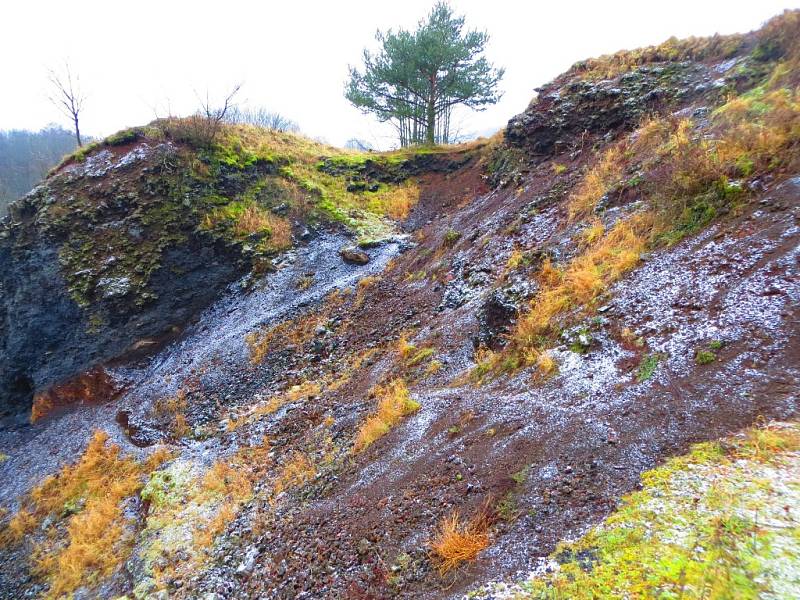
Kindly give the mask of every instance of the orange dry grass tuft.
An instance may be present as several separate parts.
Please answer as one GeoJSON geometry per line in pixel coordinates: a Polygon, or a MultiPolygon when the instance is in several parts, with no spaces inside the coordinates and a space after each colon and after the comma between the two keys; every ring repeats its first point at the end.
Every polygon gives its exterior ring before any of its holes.
{"type": "Polygon", "coordinates": [[[546,259],[540,274],[541,291],[533,300],[529,311],[520,318],[511,339],[512,350],[523,354],[527,363],[539,361],[539,352],[528,352],[539,347],[542,339],[550,334],[556,317],[571,307],[589,305],[609,286],[638,263],[653,225],[652,217],[644,213],[617,222],[607,234],[599,239],[582,254],[577,257],[563,270],[557,270],[546,259]]]}
{"type": "Polygon", "coordinates": [[[480,552],[490,545],[489,528],[491,523],[488,512],[484,506],[473,518],[463,523],[457,510],[441,521],[437,535],[429,544],[437,564],[438,572],[442,575],[457,567],[463,562],[473,560],[480,552]]]}
{"type": "Polygon", "coordinates": [[[31,512],[25,509],[20,509],[12,518],[6,528],[0,534],[0,541],[3,545],[10,544],[16,544],[22,541],[26,534],[34,529],[38,525],[38,521],[31,512]]]}
{"type": "Polygon", "coordinates": [[[269,246],[276,250],[282,250],[291,247],[291,226],[288,220],[265,210],[256,205],[248,205],[238,217],[233,230],[239,235],[245,236],[264,231],[269,232],[269,246]]]}
{"type": "Polygon", "coordinates": [[[213,543],[217,536],[224,532],[228,524],[233,520],[236,515],[238,507],[233,501],[224,501],[217,509],[211,520],[198,523],[192,539],[194,547],[198,549],[209,548],[213,543]]]}
{"type": "Polygon", "coordinates": [[[588,246],[594,243],[601,238],[605,231],[605,227],[600,219],[596,217],[593,217],[588,224],[588,226],[579,233],[579,240],[582,245],[588,246]]]}
{"type": "Polygon", "coordinates": [[[594,209],[601,197],[607,193],[611,187],[619,181],[622,175],[622,161],[624,140],[606,151],[598,164],[589,171],[570,198],[568,206],[569,220],[573,221],[590,213],[594,209]]]}
{"type": "Polygon", "coordinates": [[[395,220],[404,220],[408,215],[411,209],[418,203],[420,194],[419,188],[414,182],[407,182],[400,186],[382,189],[367,196],[368,200],[367,203],[370,210],[379,214],[384,214],[395,220]]]}
{"type": "Polygon", "coordinates": [[[145,463],[139,463],[130,457],[122,457],[120,447],[114,444],[107,444],[108,434],[102,431],[96,431],[78,462],[64,467],[58,474],[47,478],[31,492],[20,511],[9,526],[8,537],[18,541],[47,517],[67,518],[65,542],[57,541],[58,529],[54,528],[37,553],[35,571],[49,581],[50,587],[47,597],[58,598],[69,595],[80,586],[90,585],[111,574],[127,557],[130,550],[125,535],[125,519],[121,502],[137,493],[143,484],[143,476],[156,468],[168,458],[169,453],[164,450],[155,452],[145,463]]]}
{"type": "Polygon", "coordinates": [[[272,396],[265,402],[258,404],[242,414],[236,416],[229,421],[227,427],[228,431],[232,431],[243,425],[254,421],[261,417],[269,415],[273,413],[283,406],[288,403],[318,395],[322,389],[322,384],[315,382],[306,381],[302,383],[291,387],[287,391],[272,396]]]}
{"type": "Polygon", "coordinates": [[[305,454],[295,451],[290,458],[284,465],[281,473],[275,483],[274,488],[274,492],[275,496],[288,489],[300,486],[316,477],[317,471],[313,464],[305,454]]]}
{"type": "Polygon", "coordinates": [[[327,296],[324,305],[318,312],[301,316],[282,322],[277,325],[254,331],[244,337],[249,350],[251,364],[255,365],[261,363],[272,348],[275,342],[280,341],[297,346],[301,346],[311,340],[318,325],[326,322],[333,311],[344,303],[345,299],[341,293],[334,291],[327,296]]]}
{"type": "Polygon", "coordinates": [[[237,467],[235,458],[228,460],[221,460],[216,462],[206,473],[203,478],[202,486],[205,491],[225,497],[240,500],[248,497],[252,491],[252,483],[244,470],[237,467]]]}
{"type": "Polygon", "coordinates": [[[225,206],[219,207],[206,214],[203,219],[202,226],[206,229],[214,229],[221,227],[232,229],[233,234],[241,238],[245,238],[253,234],[266,234],[269,249],[279,251],[291,247],[291,224],[286,218],[276,215],[249,201],[240,202],[235,201],[225,206]]]}
{"type": "Polygon", "coordinates": [[[192,538],[193,546],[200,549],[210,547],[218,535],[222,533],[239,511],[242,504],[252,498],[254,484],[265,476],[272,464],[269,454],[271,449],[269,439],[265,436],[259,445],[241,447],[235,454],[216,462],[204,475],[198,492],[192,502],[216,501],[218,504],[213,517],[198,523],[192,538]]]}
{"type": "Polygon", "coordinates": [[[378,398],[378,404],[377,411],[368,417],[359,429],[355,441],[353,451],[357,453],[362,451],[388,432],[403,417],[417,411],[420,407],[419,403],[410,398],[410,394],[403,379],[396,379],[385,385],[375,388],[375,393],[378,398]]]}

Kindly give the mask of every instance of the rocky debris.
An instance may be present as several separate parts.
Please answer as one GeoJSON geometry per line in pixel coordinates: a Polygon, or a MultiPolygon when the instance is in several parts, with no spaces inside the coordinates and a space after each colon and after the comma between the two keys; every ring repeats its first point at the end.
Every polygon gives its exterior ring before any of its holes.
{"type": "Polygon", "coordinates": [[[725,83],[714,69],[699,63],[689,61],[640,66],[613,79],[596,81],[575,78],[566,82],[559,81],[540,88],[536,99],[527,110],[511,119],[506,129],[506,139],[513,145],[526,147],[536,154],[560,153],[569,149],[569,140],[575,141],[584,132],[603,134],[620,129],[629,129],[638,124],[646,113],[664,110],[678,102],[686,103],[699,96],[720,95],[725,90],[725,83]]]}
{"type": "Polygon", "coordinates": [[[494,290],[488,294],[477,310],[478,332],[474,339],[475,347],[481,346],[493,350],[497,350],[505,345],[506,341],[505,336],[509,333],[520,311],[524,306],[524,302],[535,294],[536,284],[524,278],[518,278],[514,282],[494,290]]]}
{"type": "Polygon", "coordinates": [[[345,262],[357,265],[366,265],[370,260],[369,254],[355,247],[346,247],[339,250],[339,254],[345,262]]]}
{"type": "MultiPolygon", "coordinates": [[[[564,201],[591,163],[590,153],[576,152],[567,165],[532,161],[507,180],[509,187],[442,201],[453,174],[421,182],[421,199],[406,227],[414,234],[415,246],[388,242],[369,251],[371,259],[361,269],[342,262],[343,235],[320,231],[294,253],[274,261],[275,273],[239,279],[191,325],[149,360],[120,365],[132,387],[106,404],[63,413],[30,428],[0,432],[0,449],[9,457],[0,463],[0,502],[9,507],[35,483],[73,459],[94,427],[110,430],[128,453],[144,455],[137,445],[163,441],[179,456],[162,473],[185,459],[205,469],[257,444],[270,442],[265,471],[205,552],[202,567],[161,582],[168,590],[154,590],[146,574],[130,570],[107,585],[108,597],[131,592],[131,576],[145,593],[179,598],[455,598],[477,583],[523,573],[565,539],[574,539],[610,513],[620,497],[638,487],[640,473],[699,440],[713,439],[761,419],[798,415],[798,208],[795,178],[783,183],[765,178],[740,209],[676,244],[656,248],[583,313],[576,305],[549,339],[552,368],[546,376],[526,367],[473,386],[469,376],[475,365],[474,341],[497,348],[520,310],[536,294],[536,272],[545,254],[559,267],[582,251],[575,238],[580,226],[566,222],[564,201]],[[475,561],[443,579],[428,546],[442,520],[456,512],[467,518],[488,502],[497,516],[491,531],[492,544],[475,561]],[[420,406],[365,451],[353,454],[354,434],[375,409],[375,387],[402,377],[420,406]],[[315,467],[313,476],[272,496],[274,477],[291,458],[303,455],[315,467]],[[180,390],[185,428],[176,432],[174,415],[161,414],[162,399],[176,398],[180,390]],[[699,369],[694,358],[697,349],[714,347],[717,359],[699,369]],[[353,291],[362,275],[378,275],[366,295],[353,291]],[[254,362],[251,345],[264,333],[267,355],[254,362]],[[465,234],[451,247],[440,243],[451,229],[465,234]],[[400,338],[415,346],[411,361],[402,357],[400,338]],[[320,385],[304,396],[304,385],[320,385]]],[[[594,104],[599,114],[593,135],[602,140],[608,122],[624,130],[630,117],[610,105],[625,100],[622,84],[616,80],[576,86],[576,128],[553,121],[514,147],[528,158],[539,131],[544,148],[579,146],[594,104]]],[[[0,551],[0,588],[17,598],[42,591],[26,577],[28,556],[0,551]]],[[[677,65],[679,87],[713,69],[712,88],[720,75],[716,66],[677,65]]],[[[156,557],[164,572],[185,564],[185,553],[156,557]]],[[[671,110],[698,98],[670,90],[664,98],[671,110]]],[[[560,557],[588,568],[596,557],[589,552],[560,557]]],[[[40,207],[21,205],[16,223],[35,219],[40,207]]],[[[609,206],[603,217],[617,218],[627,206],[609,206]]],[[[93,268],[80,276],[95,285],[102,275],[93,268]]],[[[259,465],[253,460],[243,471],[256,474],[259,465]]],[[[126,222],[117,214],[104,225],[126,222]]]]}

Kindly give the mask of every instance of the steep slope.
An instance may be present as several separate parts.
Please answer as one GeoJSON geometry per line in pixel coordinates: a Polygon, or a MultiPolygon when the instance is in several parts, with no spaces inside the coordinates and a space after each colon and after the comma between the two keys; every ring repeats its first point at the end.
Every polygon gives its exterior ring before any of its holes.
{"type": "MultiPolygon", "coordinates": [[[[63,167],[16,208],[2,247],[16,258],[13,296],[5,296],[7,332],[46,268],[77,314],[115,315],[98,322],[102,342],[54,336],[64,364],[29,340],[4,356],[38,393],[39,422],[0,432],[2,503],[8,507],[0,581],[8,597],[85,593],[92,597],[309,598],[455,597],[499,579],[477,595],[574,593],[576,572],[585,592],[702,594],[746,579],[753,594],[782,593],[797,555],[731,554],[708,582],[694,577],[705,564],[677,547],[668,562],[654,564],[653,548],[693,517],[684,512],[653,524],[643,506],[654,493],[677,512],[686,489],[701,498],[696,546],[711,551],[768,533],[747,505],[731,518],[686,471],[697,467],[709,481],[734,471],[737,477],[770,480],[764,488],[740,487],[784,526],[793,527],[796,427],[765,424],[796,418],[800,396],[800,91],[800,12],[788,12],[750,35],[683,41],[583,62],[547,86],[502,135],[469,146],[380,155],[344,154],[291,137],[276,139],[254,131],[233,131],[205,149],[170,133],[176,122],[137,133],[138,139],[91,150],[83,163],[63,167]],[[133,277],[124,307],[104,296],[100,278],[127,277],[122,271],[92,272],[90,284],[79,288],[69,242],[141,211],[76,221],[59,237],[49,234],[48,205],[82,208],[68,184],[74,170],[81,190],[92,189],[94,167],[161,144],[187,154],[182,174],[203,188],[158,224],[173,223],[185,236],[173,244],[196,261],[155,283],[133,277]],[[579,537],[614,511],[621,497],[636,489],[644,472],[699,443],[746,429],[749,437],[707,446],[645,477],[645,496],[629,497],[621,514],[547,560],[560,541],[579,537]],[[125,350],[141,336],[128,323],[148,315],[161,329],[187,324],[149,357],[129,358],[125,350]],[[246,209],[277,218],[286,199],[295,236],[272,247],[274,222],[258,236],[235,226],[246,209]],[[656,533],[627,541],[642,554],[640,575],[619,545],[619,524],[656,533]],[[114,394],[46,415],[44,409],[95,395],[96,382],[116,381],[114,394]],[[158,300],[202,284],[183,315],[158,300]],[[366,243],[355,265],[338,253],[355,234],[366,243]],[[212,245],[220,267],[207,270],[194,249],[212,245]],[[537,567],[558,564],[564,568],[537,580],[537,567]],[[726,523],[730,538],[708,534],[713,524],[726,523]],[[533,571],[530,583],[511,583],[533,571]]],[[[102,174],[99,181],[124,189],[125,177],[102,174]]],[[[152,207],[171,206],[164,193],[153,195],[152,207]]],[[[34,303],[34,314],[56,314],[34,303]]]]}
{"type": "Polygon", "coordinates": [[[143,347],[151,347],[174,337],[175,332],[218,296],[227,285],[248,272],[258,274],[275,270],[276,256],[298,243],[305,244],[324,223],[337,224],[363,241],[382,240],[393,233],[387,217],[403,217],[416,200],[417,188],[405,181],[419,169],[454,168],[446,159],[438,162],[435,154],[397,153],[379,163],[370,160],[371,172],[345,181],[333,168],[317,168],[317,162],[331,156],[331,164],[364,164],[367,157],[354,157],[295,136],[259,131],[252,128],[228,128],[209,144],[201,125],[190,120],[157,122],[147,127],[125,131],[66,160],[46,181],[13,206],[0,234],[1,295],[0,405],[15,411],[55,384],[84,388],[109,397],[120,387],[104,376],[94,375],[90,382],[70,382],[70,378],[143,347]]]}

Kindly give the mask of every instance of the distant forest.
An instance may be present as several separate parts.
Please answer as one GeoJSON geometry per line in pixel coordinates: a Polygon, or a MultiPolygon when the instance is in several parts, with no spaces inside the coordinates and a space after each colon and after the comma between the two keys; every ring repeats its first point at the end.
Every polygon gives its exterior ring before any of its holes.
{"type": "Polygon", "coordinates": [[[8,204],[31,190],[63,156],[75,150],[76,146],[75,136],[72,132],[57,125],[51,125],[37,132],[24,130],[0,131],[0,216],[4,215],[8,204]]]}

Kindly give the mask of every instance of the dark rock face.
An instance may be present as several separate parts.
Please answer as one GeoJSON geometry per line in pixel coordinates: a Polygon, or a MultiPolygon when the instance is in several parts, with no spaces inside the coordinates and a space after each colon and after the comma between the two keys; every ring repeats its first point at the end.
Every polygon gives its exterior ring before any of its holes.
{"type": "MultiPolygon", "coordinates": [[[[139,339],[166,336],[172,327],[183,324],[217,297],[221,290],[243,270],[233,253],[220,245],[206,245],[203,239],[192,239],[184,246],[166,252],[162,266],[153,274],[150,285],[157,299],[142,308],[131,306],[126,310],[115,310],[110,322],[94,323],[91,313],[81,308],[70,295],[60,271],[57,248],[44,241],[22,251],[12,251],[7,245],[0,248],[0,403],[5,413],[27,409],[34,393],[97,364],[122,355],[139,339]]],[[[101,303],[112,304],[115,298],[106,298],[101,303]]]]}
{"type": "Polygon", "coordinates": [[[350,162],[337,158],[329,158],[324,160],[319,167],[321,171],[334,176],[346,176],[350,181],[348,191],[377,191],[380,183],[391,184],[401,183],[409,178],[425,173],[451,173],[461,168],[474,159],[474,154],[465,151],[459,155],[453,153],[443,154],[421,150],[410,150],[407,157],[400,156],[395,160],[390,160],[383,156],[377,156],[373,159],[367,159],[362,162],[350,162]]]}
{"type": "Polygon", "coordinates": [[[506,131],[506,139],[513,145],[526,147],[535,153],[544,154],[566,150],[561,145],[562,140],[579,136],[585,132],[603,134],[621,128],[633,128],[648,112],[665,109],[677,101],[684,103],[697,96],[720,93],[726,85],[719,73],[700,63],[683,62],[642,66],[613,79],[597,81],[578,79],[556,82],[539,89],[539,96],[529,108],[509,121],[506,131]]]}
{"type": "Polygon", "coordinates": [[[183,175],[181,151],[170,144],[140,144],[130,148],[105,149],[90,155],[85,161],[62,168],[24,198],[10,206],[10,213],[0,225],[0,418],[29,408],[33,397],[96,366],[126,354],[137,342],[162,340],[212,302],[225,287],[252,267],[253,258],[242,245],[214,235],[200,227],[204,197],[220,189],[243,187],[253,175],[249,172],[221,173],[215,187],[207,188],[183,175]]]}
{"type": "Polygon", "coordinates": [[[509,284],[494,290],[485,297],[478,310],[477,317],[479,328],[473,342],[476,347],[482,346],[496,351],[506,345],[506,336],[510,333],[520,312],[524,307],[526,302],[534,295],[537,285],[522,278],[509,284]]]}

